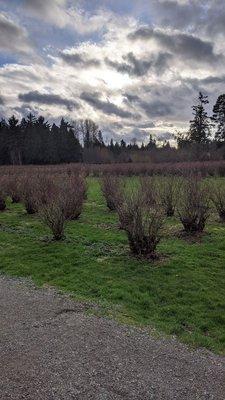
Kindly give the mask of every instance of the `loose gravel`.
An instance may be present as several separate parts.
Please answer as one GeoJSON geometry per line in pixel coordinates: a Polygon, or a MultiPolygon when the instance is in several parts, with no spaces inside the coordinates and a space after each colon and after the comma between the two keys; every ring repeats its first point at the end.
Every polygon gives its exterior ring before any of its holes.
{"type": "Polygon", "coordinates": [[[86,314],[87,305],[76,302],[52,289],[38,289],[28,280],[16,279],[0,276],[0,399],[31,400],[113,400],[177,400],[207,400],[225,400],[225,358],[201,349],[193,351],[174,340],[150,337],[145,331],[121,325],[111,320],[86,314]]]}

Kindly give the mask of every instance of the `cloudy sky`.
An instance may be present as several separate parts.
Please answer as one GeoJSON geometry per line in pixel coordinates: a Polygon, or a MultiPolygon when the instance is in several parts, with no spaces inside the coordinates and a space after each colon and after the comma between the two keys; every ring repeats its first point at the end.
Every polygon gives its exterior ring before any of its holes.
{"type": "Polygon", "coordinates": [[[157,136],[159,140],[168,139],[176,131],[186,129],[191,116],[191,105],[195,102],[199,90],[209,95],[211,109],[218,95],[225,92],[225,0],[0,0],[0,117],[8,117],[13,113],[19,117],[31,113],[44,115],[49,121],[56,120],[63,116],[71,120],[82,118],[90,118],[100,125],[106,137],[131,139],[135,137],[140,141],[146,141],[150,133],[157,136]]]}

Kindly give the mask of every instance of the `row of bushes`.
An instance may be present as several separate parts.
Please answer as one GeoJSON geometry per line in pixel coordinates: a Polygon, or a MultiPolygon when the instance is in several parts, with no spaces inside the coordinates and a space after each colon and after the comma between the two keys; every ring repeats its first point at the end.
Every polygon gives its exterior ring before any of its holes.
{"type": "Polygon", "coordinates": [[[225,187],[218,181],[208,182],[195,175],[187,178],[167,177],[160,178],[156,177],[143,177],[133,183],[133,185],[125,185],[125,180],[114,176],[106,175],[102,178],[101,184],[103,193],[105,197],[107,206],[111,210],[115,210],[118,214],[121,228],[124,229],[127,234],[132,253],[136,255],[141,255],[150,258],[155,258],[156,254],[156,248],[161,239],[162,231],[166,216],[170,217],[177,213],[184,230],[187,234],[192,235],[203,231],[213,206],[217,211],[222,222],[225,222],[225,187]]]}
{"type": "MultiPolygon", "coordinates": [[[[204,180],[198,175],[192,175],[186,178],[173,176],[163,177],[142,177],[129,180],[106,173],[101,179],[101,186],[108,208],[117,211],[120,223],[120,228],[126,231],[132,254],[155,259],[157,246],[160,241],[166,216],[170,217],[175,214],[179,217],[185,232],[192,235],[203,231],[213,207],[216,209],[222,222],[225,222],[225,186],[221,184],[220,180],[204,180]]],[[[0,210],[4,210],[6,206],[6,198],[10,197],[13,203],[22,202],[28,214],[38,213],[43,222],[50,228],[55,240],[60,240],[64,234],[65,221],[77,219],[81,213],[86,194],[86,184],[85,175],[70,173],[54,175],[44,173],[34,174],[5,175],[0,178],[0,210]]]]}
{"type": "Polygon", "coordinates": [[[84,200],[86,196],[86,185],[85,178],[82,174],[72,175],[68,174],[55,176],[42,174],[37,175],[35,174],[30,175],[25,174],[23,175],[7,175],[0,178],[0,211],[6,209],[6,198],[10,197],[13,203],[21,202],[24,206],[28,214],[33,214],[38,213],[42,220],[51,230],[55,239],[59,240],[63,237],[65,221],[77,219],[81,213],[84,200]]]}
{"type": "Polygon", "coordinates": [[[184,162],[170,163],[166,162],[162,163],[117,163],[113,164],[93,165],[84,165],[84,168],[87,174],[95,176],[100,176],[103,174],[130,176],[146,176],[144,175],[152,176],[159,175],[166,176],[164,175],[188,176],[191,174],[200,174],[205,177],[210,176],[218,176],[225,177],[225,161],[221,160],[222,161],[208,161],[184,162]]]}
{"type": "Polygon", "coordinates": [[[167,163],[169,162],[161,163],[157,163],[141,162],[105,164],[89,164],[73,163],[69,164],[47,165],[38,166],[34,165],[24,166],[0,166],[0,175],[10,174],[12,175],[17,174],[24,175],[28,171],[33,174],[37,174],[41,173],[58,175],[67,173],[74,174],[80,173],[92,176],[100,176],[103,174],[130,176],[142,176],[146,175],[150,176],[159,175],[164,175],[171,174],[169,175],[187,176],[191,174],[200,174],[203,176],[225,176],[225,161],[222,160],[218,161],[206,161],[167,163]]]}

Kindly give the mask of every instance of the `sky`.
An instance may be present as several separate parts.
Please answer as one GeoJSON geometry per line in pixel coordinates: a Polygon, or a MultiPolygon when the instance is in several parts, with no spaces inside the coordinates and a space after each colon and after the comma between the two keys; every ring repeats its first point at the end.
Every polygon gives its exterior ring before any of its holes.
{"type": "Polygon", "coordinates": [[[192,115],[191,105],[195,104],[199,90],[210,97],[209,113],[219,95],[225,92],[225,9],[224,0],[0,0],[0,117],[7,118],[14,113],[18,119],[29,114],[42,115],[49,121],[59,121],[63,116],[70,121],[78,119],[91,118],[99,125],[106,139],[125,140],[129,141],[136,138],[139,143],[146,142],[151,134],[160,142],[167,140],[173,141],[173,135],[180,131],[186,131],[192,115]]]}

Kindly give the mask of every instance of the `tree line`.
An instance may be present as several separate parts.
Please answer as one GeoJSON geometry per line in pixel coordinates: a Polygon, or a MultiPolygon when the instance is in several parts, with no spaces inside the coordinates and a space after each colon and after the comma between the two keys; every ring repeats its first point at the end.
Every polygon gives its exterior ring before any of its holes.
{"type": "MultiPolygon", "coordinates": [[[[28,116],[19,121],[14,115],[7,120],[3,119],[0,122],[0,164],[11,164],[15,165],[26,164],[53,164],[77,162],[100,162],[115,161],[122,153],[127,154],[123,161],[130,161],[127,151],[138,151],[139,148],[135,140],[131,143],[127,144],[123,139],[119,142],[111,140],[109,144],[105,144],[102,133],[97,124],[89,119],[81,120],[70,123],[63,118],[61,120],[59,126],[54,123],[50,125],[43,116],[36,117],[30,113],[28,116]]],[[[156,147],[156,141],[150,136],[149,143],[144,147],[147,149],[151,147],[156,147]]]]}
{"type": "Polygon", "coordinates": [[[135,139],[130,143],[126,143],[124,139],[119,142],[111,140],[107,145],[104,141],[103,136],[97,124],[90,119],[80,120],[70,124],[63,117],[59,125],[48,123],[43,116],[36,117],[31,114],[19,121],[14,115],[7,120],[3,119],[0,122],[0,164],[53,164],[79,162],[101,163],[118,161],[122,162],[143,161],[180,161],[184,159],[225,158],[225,93],[219,96],[213,108],[213,113],[210,117],[207,111],[208,97],[200,92],[197,104],[192,107],[193,115],[188,132],[176,135],[177,147],[172,148],[167,140],[160,148],[151,134],[148,143],[138,146],[135,139]]]}

